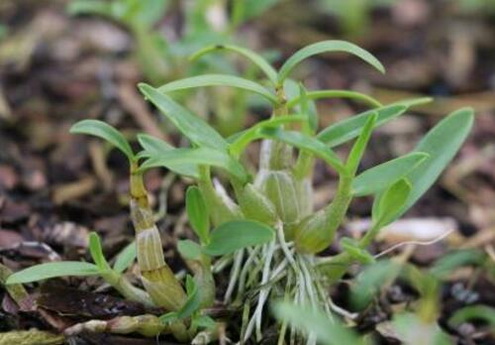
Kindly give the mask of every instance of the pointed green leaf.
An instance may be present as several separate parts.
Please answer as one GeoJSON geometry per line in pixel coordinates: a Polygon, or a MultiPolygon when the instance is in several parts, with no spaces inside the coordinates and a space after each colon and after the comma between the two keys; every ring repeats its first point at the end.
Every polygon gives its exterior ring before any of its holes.
{"type": "Polygon", "coordinates": [[[190,141],[199,146],[211,147],[224,152],[227,150],[228,144],[218,132],[210,126],[202,119],[172,100],[169,96],[165,95],[155,88],[146,84],[142,83],[139,84],[139,88],[143,95],[157,107],[179,130],[183,135],[190,139],[190,141]]]}
{"type": "MultiPolygon", "coordinates": [[[[317,91],[310,91],[306,93],[307,99],[314,100],[325,98],[346,98],[356,100],[375,108],[383,107],[383,105],[377,100],[369,96],[355,91],[343,90],[319,90],[317,91]]],[[[302,100],[301,96],[288,100],[287,105],[289,109],[299,104],[302,100]]]]}
{"type": "Polygon", "coordinates": [[[186,278],[186,283],[187,299],[183,307],[178,311],[177,316],[178,319],[184,319],[189,317],[200,308],[201,302],[201,297],[200,292],[196,283],[193,278],[188,274],[186,278]]]}
{"type": "Polygon", "coordinates": [[[376,122],[377,114],[375,113],[367,119],[367,121],[363,128],[361,133],[355,142],[348,157],[346,164],[346,169],[354,176],[355,172],[356,172],[370,138],[376,122]]]}
{"type": "Polygon", "coordinates": [[[107,261],[104,256],[102,249],[101,242],[100,238],[96,232],[91,232],[89,235],[89,248],[91,256],[93,260],[100,270],[105,270],[110,268],[107,261]]]}
{"type": "Polygon", "coordinates": [[[378,116],[375,125],[377,127],[386,123],[396,117],[402,114],[406,111],[407,107],[401,104],[396,104],[374,109],[373,109],[339,122],[328,127],[321,131],[317,136],[318,139],[330,147],[336,146],[346,142],[358,136],[361,132],[363,127],[371,116],[376,113],[378,116]]]}
{"type": "Polygon", "coordinates": [[[475,305],[471,306],[467,306],[457,310],[449,319],[449,324],[455,328],[459,326],[463,323],[467,322],[471,320],[482,320],[489,324],[492,330],[495,330],[495,308],[485,305],[475,305]]]}
{"type": "Polygon", "coordinates": [[[78,122],[71,127],[70,133],[86,134],[98,137],[104,139],[125,154],[130,161],[134,160],[134,154],[132,151],[131,147],[127,141],[121,133],[113,127],[102,121],[89,119],[87,120],[83,120],[78,122]]]}
{"type": "Polygon", "coordinates": [[[342,173],[344,167],[337,155],[329,148],[318,140],[295,131],[285,131],[278,128],[264,128],[260,130],[260,135],[268,139],[273,139],[281,141],[293,146],[299,149],[307,151],[319,158],[323,160],[337,171],[342,173]]]}
{"type": "Polygon", "coordinates": [[[163,152],[159,155],[151,155],[149,159],[142,163],[139,169],[141,172],[154,167],[165,167],[172,170],[177,168],[186,164],[193,165],[200,165],[215,166],[224,169],[241,181],[247,181],[248,177],[246,171],[242,165],[227,154],[211,148],[204,147],[194,148],[181,148],[166,152],[163,152]]]}
{"type": "Polygon", "coordinates": [[[274,230],[271,228],[261,223],[247,220],[237,220],[224,223],[212,231],[210,238],[210,242],[204,249],[205,253],[211,256],[217,256],[229,254],[237,250],[247,247],[257,245],[262,245],[274,239],[274,230]]]}
{"type": "MultiPolygon", "coordinates": [[[[144,151],[140,152],[138,156],[148,158],[152,156],[156,157],[162,153],[177,149],[175,147],[162,140],[147,134],[138,134],[137,138],[139,143],[143,147],[144,151]]],[[[182,165],[172,166],[168,169],[180,175],[195,178],[199,178],[199,174],[197,165],[191,164],[186,164],[182,165]]]]}
{"type": "Polygon", "coordinates": [[[28,283],[56,277],[75,276],[87,276],[99,274],[100,270],[96,265],[85,262],[71,261],[67,261],[63,262],[51,262],[33,266],[20,271],[13,274],[8,277],[6,284],[28,283]]]}
{"type": "Polygon", "coordinates": [[[243,78],[231,75],[215,74],[207,74],[198,76],[186,78],[174,81],[164,85],[160,86],[157,90],[163,93],[166,93],[193,88],[197,88],[211,86],[225,86],[237,88],[253,92],[262,96],[275,105],[277,101],[275,95],[264,87],[259,84],[243,78]]]}
{"type": "Polygon", "coordinates": [[[386,162],[371,168],[358,175],[353,181],[352,185],[353,195],[356,196],[364,196],[374,194],[384,190],[391,184],[403,177],[423,162],[428,159],[429,155],[421,152],[414,152],[386,162]]]}
{"type": "Polygon", "coordinates": [[[273,67],[260,55],[248,49],[247,49],[233,45],[213,45],[202,49],[194,53],[189,59],[193,61],[198,59],[207,54],[212,52],[223,51],[223,50],[235,52],[245,57],[261,69],[272,83],[275,84],[277,80],[277,73],[273,67]]]}
{"type": "Polygon", "coordinates": [[[184,259],[191,260],[200,260],[201,258],[202,253],[202,249],[200,245],[193,241],[188,239],[184,240],[182,240],[178,241],[177,248],[179,252],[184,259]]]}
{"type": "Polygon", "coordinates": [[[391,185],[382,195],[375,199],[376,206],[374,204],[372,215],[373,223],[373,227],[378,228],[384,227],[393,221],[398,218],[398,214],[408,199],[409,195],[411,194],[412,188],[411,184],[406,179],[402,179],[391,185]]]}
{"type": "Polygon", "coordinates": [[[189,221],[193,229],[200,240],[203,244],[207,243],[209,239],[209,230],[210,226],[206,203],[202,194],[199,188],[195,186],[191,186],[187,189],[186,196],[186,209],[189,221]]]}
{"type": "Polygon", "coordinates": [[[137,247],[135,241],[134,241],[129,244],[117,255],[113,268],[116,272],[121,273],[125,271],[128,267],[130,267],[135,260],[137,256],[137,247]]]}
{"type": "Polygon", "coordinates": [[[472,108],[464,108],[454,112],[442,120],[431,130],[426,135],[420,142],[415,149],[416,152],[425,152],[431,157],[419,167],[407,175],[407,177],[414,187],[407,201],[400,212],[401,215],[408,210],[431,186],[438,178],[447,165],[454,157],[467,137],[473,125],[474,119],[474,114],[472,108]]]}
{"type": "Polygon", "coordinates": [[[278,79],[279,83],[282,83],[289,75],[296,66],[304,60],[314,55],[330,52],[346,52],[354,55],[360,58],[374,67],[380,72],[385,73],[385,69],[379,60],[375,58],[372,54],[354,44],[345,41],[335,40],[328,40],[309,45],[299,50],[284,63],[280,69],[278,79]]]}

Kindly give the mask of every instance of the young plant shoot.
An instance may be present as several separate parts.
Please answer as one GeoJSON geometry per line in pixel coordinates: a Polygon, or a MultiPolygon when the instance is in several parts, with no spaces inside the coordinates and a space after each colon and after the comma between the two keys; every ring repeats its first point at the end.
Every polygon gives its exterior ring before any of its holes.
{"type": "Polygon", "coordinates": [[[180,341],[189,341],[202,334],[201,330],[215,324],[206,312],[220,293],[216,290],[214,273],[222,272],[230,277],[223,296],[223,304],[236,308],[243,317],[238,332],[241,343],[250,340],[260,341],[266,329],[273,326],[267,306],[270,300],[277,299],[293,302],[296,306],[276,307],[277,315],[288,314],[278,326],[280,345],[288,338],[292,344],[316,344],[316,339],[331,339],[333,331],[342,339],[358,339],[337,322],[327,329],[324,324],[314,324],[317,336],[300,332],[298,308],[310,319],[315,317],[310,308],[331,319],[334,306],[328,294],[329,286],[341,278],[352,263],[374,263],[374,257],[367,250],[382,228],[403,215],[433,184],[464,142],[473,124],[473,111],[468,108],[458,110],[443,119],[407,154],[362,171],[358,168],[375,129],[402,115],[410,108],[431,101],[427,98],[408,100],[385,105],[367,95],[345,90],[326,90],[310,91],[290,78],[298,65],[316,54],[342,52],[356,56],[383,74],[385,69],[373,55],[353,44],[342,41],[323,41],[303,48],[290,57],[277,72],[261,55],[241,47],[226,45],[208,47],[193,55],[193,62],[212,52],[235,53],[247,59],[264,74],[264,79],[255,81],[229,75],[207,74],[174,81],[164,85],[139,84],[139,89],[145,98],[188,139],[190,146],[179,148],[146,134],[140,134],[137,139],[143,150],[137,153],[117,130],[98,120],[84,120],[74,125],[71,132],[87,134],[103,138],[125,154],[130,166],[130,216],[136,232],[136,252],[143,290],[132,286],[121,273],[134,261],[132,253],[123,254],[112,269],[103,256],[97,235],[92,235],[91,253],[95,264],[79,262],[59,262],[32,267],[9,276],[8,283],[22,283],[65,275],[99,275],[127,298],[162,307],[168,312],[160,318],[150,315],[139,318],[121,318],[112,322],[103,321],[100,328],[85,324],[75,325],[69,332],[113,330],[124,331],[139,331],[147,336],[169,331],[180,341]],[[164,259],[159,231],[154,222],[143,177],[146,170],[162,167],[194,181],[185,194],[187,216],[197,239],[180,241],[176,247],[193,273],[183,281],[177,279],[164,259]],[[219,85],[241,89],[255,94],[273,109],[271,117],[227,138],[202,119],[175,101],[171,95],[181,90],[219,85]],[[322,254],[336,239],[336,233],[344,221],[352,199],[373,196],[372,224],[361,239],[340,238],[341,253],[333,256],[322,254]],[[349,98],[366,104],[371,109],[321,129],[314,100],[332,97],[349,98]],[[338,185],[331,201],[320,209],[314,210],[312,178],[316,160],[322,161],[338,175],[338,185]],[[259,140],[261,144],[257,171],[243,155],[250,144],[259,140]],[[348,157],[341,157],[333,149],[351,143],[348,157]]]}

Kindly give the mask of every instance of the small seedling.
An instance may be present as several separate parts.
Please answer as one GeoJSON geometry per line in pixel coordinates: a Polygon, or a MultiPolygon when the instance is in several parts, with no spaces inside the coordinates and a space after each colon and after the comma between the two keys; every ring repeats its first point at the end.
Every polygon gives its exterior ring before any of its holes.
{"type": "MultiPolygon", "coordinates": [[[[131,217],[136,231],[137,258],[143,285],[152,302],[167,309],[169,313],[162,317],[163,327],[154,331],[170,330],[179,340],[192,339],[198,330],[198,319],[206,317],[202,312],[214,302],[215,286],[212,273],[230,267],[229,280],[223,302],[240,307],[244,316],[241,325],[241,342],[250,339],[262,340],[264,328],[270,325],[266,320],[266,303],[274,297],[323,310],[329,318],[332,304],[327,292],[329,284],[341,278],[352,263],[372,263],[374,259],[367,249],[382,228],[404,214],[431,186],[459,149],[469,132],[473,122],[473,111],[467,108],[456,111],[438,123],[420,142],[412,152],[361,172],[359,166],[374,130],[404,113],[412,106],[431,101],[427,99],[408,100],[385,106],[368,96],[345,90],[310,91],[290,79],[296,67],[306,59],[317,54],[332,52],[346,52],[358,57],[379,71],[384,73],[384,68],[374,56],[353,44],[342,41],[324,41],[302,48],[287,60],[278,71],[257,53],[235,46],[214,46],[203,49],[192,57],[195,61],[210,53],[220,51],[239,54],[250,61],[263,72],[265,78],[260,82],[229,75],[201,75],[179,80],[157,87],[146,84],[139,84],[139,90],[189,141],[190,147],[178,148],[146,134],[137,136],[142,150],[135,155],[129,144],[117,130],[100,121],[86,119],[74,125],[71,132],[89,134],[103,138],[119,149],[128,157],[130,168],[131,217]],[[148,169],[164,167],[177,174],[192,178],[195,184],[186,192],[186,208],[190,224],[199,239],[179,242],[178,249],[193,271],[195,277],[186,279],[186,290],[164,261],[159,233],[154,223],[142,176],[148,169]],[[169,94],[193,88],[219,85],[237,88],[254,93],[274,110],[271,117],[227,138],[222,137],[213,127],[172,99],[169,94]],[[340,239],[342,253],[335,256],[316,256],[332,244],[353,199],[369,195],[374,198],[371,227],[361,239],[340,239]],[[321,129],[314,100],[328,97],[344,97],[365,103],[372,109],[321,129]],[[332,201],[319,210],[313,210],[312,177],[316,160],[321,160],[338,175],[338,186],[332,201]],[[262,139],[257,171],[243,157],[248,145],[262,139]],[[353,141],[349,154],[344,159],[334,149],[353,141]]],[[[109,270],[101,256],[94,258],[96,265],[81,264],[92,273],[109,270]]],[[[283,343],[288,328],[282,323],[278,340],[283,343]]],[[[29,269],[36,279],[37,266],[29,269]]],[[[24,273],[13,274],[12,281],[24,273]]]]}

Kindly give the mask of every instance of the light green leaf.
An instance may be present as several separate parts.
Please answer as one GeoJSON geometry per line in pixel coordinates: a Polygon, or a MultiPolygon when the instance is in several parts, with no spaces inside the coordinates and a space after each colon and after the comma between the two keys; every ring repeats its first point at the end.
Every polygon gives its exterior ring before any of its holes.
{"type": "Polygon", "coordinates": [[[228,144],[218,132],[210,126],[202,119],[172,100],[169,96],[162,94],[158,89],[146,84],[142,83],[138,85],[140,90],[146,98],[154,104],[179,130],[182,134],[191,140],[195,144],[199,146],[204,146],[214,148],[220,151],[226,152],[227,150],[228,144]]]}
{"type": "Polygon", "coordinates": [[[178,241],[177,248],[179,252],[184,259],[191,260],[200,260],[202,252],[202,249],[200,245],[193,241],[188,239],[184,240],[182,240],[178,241]]]}
{"type": "Polygon", "coordinates": [[[224,223],[212,231],[210,238],[210,242],[204,249],[205,253],[211,256],[216,256],[225,255],[246,247],[264,244],[274,239],[274,230],[264,224],[247,220],[237,220],[224,223]]]}
{"type": "Polygon", "coordinates": [[[345,237],[340,240],[340,245],[344,252],[348,253],[352,258],[364,264],[374,263],[375,261],[374,257],[366,250],[360,247],[358,243],[354,240],[350,238],[345,237]]]}
{"type": "Polygon", "coordinates": [[[112,17],[113,15],[112,7],[110,3],[106,1],[96,0],[74,0],[68,3],[67,9],[68,13],[72,15],[85,14],[96,14],[104,16],[112,17]]]}
{"type": "Polygon", "coordinates": [[[153,155],[140,166],[139,170],[142,171],[155,167],[165,167],[171,169],[185,164],[215,166],[224,169],[244,183],[248,178],[247,173],[242,165],[227,154],[208,147],[193,148],[195,149],[187,148],[174,149],[173,151],[163,152],[159,155],[155,156],[153,155]]]}
{"type": "Polygon", "coordinates": [[[71,261],[67,261],[63,262],[51,262],[33,266],[20,271],[13,274],[8,277],[6,284],[28,283],[56,277],[75,276],[83,276],[98,275],[100,271],[96,265],[85,262],[71,261]]]}
{"type": "Polygon", "coordinates": [[[289,75],[296,66],[304,60],[314,55],[330,52],[346,52],[354,55],[360,58],[374,67],[380,72],[385,73],[385,69],[381,63],[370,53],[354,44],[345,41],[335,40],[328,40],[309,45],[299,50],[284,63],[280,69],[278,77],[279,84],[281,84],[289,75]]]}
{"type": "MultiPolygon", "coordinates": [[[[144,151],[140,152],[138,156],[143,157],[159,156],[162,153],[177,149],[175,147],[164,141],[150,135],[144,134],[138,134],[137,138],[139,143],[143,147],[144,151]]],[[[180,175],[195,178],[199,178],[199,173],[197,165],[191,164],[184,164],[171,167],[169,169],[174,172],[180,175]]]]}
{"type": "Polygon", "coordinates": [[[344,167],[337,155],[329,148],[318,140],[295,131],[284,131],[278,128],[265,128],[260,131],[260,135],[268,139],[273,139],[281,141],[293,146],[299,149],[307,151],[319,158],[323,160],[337,171],[342,173],[344,167]]]}
{"type": "Polygon", "coordinates": [[[419,167],[408,174],[407,177],[414,187],[411,192],[407,201],[399,213],[399,216],[406,212],[431,186],[438,178],[447,165],[454,157],[467,137],[473,125],[474,119],[474,114],[472,108],[464,108],[454,112],[441,121],[431,130],[423,138],[417,146],[414,151],[419,152],[423,152],[429,154],[430,158],[419,167]]]}
{"type": "Polygon", "coordinates": [[[102,121],[96,120],[86,119],[78,122],[71,127],[70,133],[86,134],[98,137],[104,139],[125,154],[130,161],[134,160],[135,157],[130,145],[121,133],[113,127],[102,121]]]}
{"type": "Polygon", "coordinates": [[[210,86],[225,86],[237,88],[253,92],[262,96],[272,103],[275,104],[277,100],[274,94],[264,87],[259,84],[243,78],[231,75],[217,74],[207,74],[198,76],[186,78],[174,81],[159,87],[157,90],[161,92],[166,93],[193,88],[196,88],[210,86]]]}
{"type": "Polygon", "coordinates": [[[306,306],[300,306],[285,302],[278,302],[273,307],[273,311],[276,317],[281,321],[287,322],[295,328],[307,334],[311,333],[315,335],[319,342],[326,345],[341,345],[343,344],[364,345],[364,342],[351,330],[345,327],[337,320],[328,318],[330,317],[319,311],[310,309],[306,306]]]}
{"type": "Polygon", "coordinates": [[[443,279],[449,276],[454,270],[463,266],[482,266],[487,259],[486,254],[479,249],[458,249],[449,253],[448,253],[437,260],[429,270],[431,274],[439,279],[443,279]]]}
{"type": "Polygon", "coordinates": [[[328,127],[321,131],[317,136],[318,139],[327,145],[333,147],[346,142],[358,136],[361,132],[369,117],[376,113],[378,116],[375,125],[377,127],[386,123],[396,117],[402,114],[406,111],[407,107],[401,104],[395,104],[379,108],[373,109],[339,122],[328,127]]]}
{"type": "Polygon", "coordinates": [[[189,317],[200,308],[201,302],[201,297],[200,292],[196,283],[193,278],[189,275],[187,275],[186,280],[186,289],[188,297],[183,307],[178,311],[177,315],[178,319],[184,319],[189,317]]]}
{"type": "Polygon", "coordinates": [[[91,232],[89,235],[89,248],[91,256],[93,260],[100,270],[104,271],[105,270],[109,269],[110,267],[107,261],[104,256],[102,249],[101,242],[100,238],[96,232],[91,232]]]}
{"type": "Polygon", "coordinates": [[[375,200],[376,205],[373,206],[372,216],[373,222],[373,227],[380,228],[387,225],[398,218],[398,214],[408,198],[412,190],[411,184],[405,179],[401,179],[393,184],[382,194],[377,198],[375,200]]]}
{"type": "Polygon", "coordinates": [[[125,271],[135,260],[137,256],[137,247],[135,241],[133,241],[124,248],[117,256],[113,268],[116,272],[121,273],[125,271]]]}
{"type": "Polygon", "coordinates": [[[192,227],[196,234],[199,238],[202,244],[206,244],[209,240],[209,232],[210,226],[206,203],[202,194],[199,188],[195,186],[191,186],[187,189],[186,196],[186,209],[189,221],[192,227]]]}
{"type": "MultiPolygon", "coordinates": [[[[347,90],[320,90],[316,91],[309,91],[306,93],[306,97],[311,100],[315,100],[325,98],[347,98],[359,101],[372,107],[372,108],[379,107],[383,107],[383,105],[377,100],[367,95],[358,92],[347,90]]],[[[297,105],[302,101],[302,97],[300,96],[288,101],[287,105],[289,109],[297,105]]]]}
{"type": "Polygon", "coordinates": [[[213,52],[224,51],[224,50],[229,51],[235,52],[245,57],[261,69],[272,83],[275,84],[277,80],[277,72],[263,57],[256,53],[248,49],[247,49],[233,45],[225,45],[213,45],[202,49],[198,51],[191,55],[190,60],[192,61],[196,60],[209,53],[213,52]]]}
{"type": "Polygon", "coordinates": [[[403,177],[426,160],[428,159],[429,155],[421,152],[414,152],[386,162],[371,168],[358,175],[353,181],[352,188],[354,196],[364,196],[374,194],[384,190],[391,184],[403,177]]]}
{"type": "Polygon", "coordinates": [[[376,122],[377,118],[377,114],[375,113],[367,119],[367,121],[363,127],[360,135],[355,142],[348,157],[346,164],[346,168],[353,176],[356,172],[370,138],[376,122]]]}
{"type": "Polygon", "coordinates": [[[449,324],[454,328],[458,327],[463,323],[468,322],[471,320],[482,320],[486,322],[491,326],[492,330],[495,329],[495,308],[484,305],[475,305],[471,306],[467,306],[457,310],[454,314],[449,320],[449,324]]]}

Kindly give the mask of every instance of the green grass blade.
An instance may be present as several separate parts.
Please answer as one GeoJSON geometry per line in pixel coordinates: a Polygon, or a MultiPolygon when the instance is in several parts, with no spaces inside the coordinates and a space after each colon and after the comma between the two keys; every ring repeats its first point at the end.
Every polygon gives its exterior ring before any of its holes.
{"type": "Polygon", "coordinates": [[[211,256],[217,256],[229,254],[239,249],[251,246],[264,244],[272,240],[273,240],[275,233],[273,229],[261,223],[247,220],[237,220],[224,223],[211,232],[210,242],[204,249],[205,253],[211,256]]]}
{"type": "Polygon", "coordinates": [[[224,169],[243,182],[247,181],[248,176],[242,165],[227,154],[217,150],[205,147],[198,148],[183,148],[172,150],[174,151],[163,152],[159,155],[153,155],[141,165],[140,170],[143,171],[155,167],[165,167],[172,170],[176,169],[179,166],[186,164],[201,165],[214,166],[224,169]]]}
{"type": "Polygon", "coordinates": [[[135,260],[137,256],[137,249],[136,242],[134,241],[129,244],[117,255],[113,268],[116,272],[121,273],[125,271],[135,260]]]}
{"type": "Polygon", "coordinates": [[[427,159],[430,155],[420,152],[414,152],[381,164],[371,168],[358,175],[353,181],[352,188],[354,196],[363,196],[375,194],[386,189],[391,184],[403,177],[427,159]]]}
{"type": "MultiPolygon", "coordinates": [[[[377,100],[372,97],[355,91],[343,90],[320,90],[316,91],[309,91],[306,93],[306,97],[311,100],[314,100],[326,98],[346,98],[362,102],[363,103],[372,107],[372,108],[383,107],[383,105],[377,100]]],[[[287,105],[289,109],[302,102],[302,96],[299,96],[288,101],[287,105]]]]}
{"type": "Polygon", "coordinates": [[[447,165],[454,157],[467,137],[473,125],[474,119],[474,114],[472,108],[463,108],[452,113],[441,121],[431,130],[423,138],[417,146],[414,151],[427,153],[431,157],[419,167],[407,175],[408,180],[412,183],[413,187],[412,191],[400,214],[405,212],[425,193],[438,178],[447,165]]]}
{"type": "Polygon", "coordinates": [[[149,85],[141,83],[139,89],[147,99],[151,102],[178,128],[180,132],[195,144],[199,146],[204,146],[214,148],[218,150],[226,152],[228,147],[227,143],[220,134],[203,120],[186,109],[166,95],[149,85]]]}
{"type": "Polygon", "coordinates": [[[274,94],[264,87],[257,83],[240,77],[230,75],[216,74],[208,74],[177,80],[159,87],[158,90],[163,93],[167,93],[182,90],[211,86],[225,86],[237,88],[253,92],[260,95],[265,98],[273,104],[277,103],[277,100],[274,94]]]}
{"type": "Polygon", "coordinates": [[[368,63],[382,73],[385,73],[385,69],[381,62],[368,52],[354,44],[345,41],[335,40],[328,40],[309,45],[299,50],[286,61],[282,66],[279,72],[278,79],[280,85],[290,74],[296,66],[304,60],[312,56],[323,53],[334,52],[346,52],[356,56],[368,63]]]}
{"type": "MultiPolygon", "coordinates": [[[[147,134],[138,134],[138,141],[144,150],[145,151],[140,152],[138,156],[147,158],[151,156],[158,156],[162,153],[177,149],[175,147],[162,140],[147,134]]],[[[195,178],[199,178],[199,173],[197,165],[191,164],[183,164],[168,168],[172,171],[180,175],[195,178]]]]}
{"type": "Polygon", "coordinates": [[[196,52],[190,56],[190,60],[194,61],[209,53],[214,52],[228,51],[235,52],[243,56],[248,59],[254,64],[259,67],[273,84],[275,84],[277,80],[277,72],[263,57],[256,53],[248,49],[247,49],[233,45],[211,45],[213,46],[206,47],[196,52]]]}
{"type": "Polygon", "coordinates": [[[130,145],[124,137],[118,130],[113,127],[102,121],[97,120],[87,119],[78,122],[71,127],[70,133],[83,134],[92,135],[104,139],[125,154],[130,161],[134,160],[135,157],[130,145]]]}
{"type": "Polygon", "coordinates": [[[69,261],[63,262],[51,262],[33,266],[20,271],[13,274],[8,277],[6,284],[28,283],[56,277],[75,276],[87,276],[99,274],[100,270],[96,265],[87,262],[69,261]]]}

